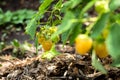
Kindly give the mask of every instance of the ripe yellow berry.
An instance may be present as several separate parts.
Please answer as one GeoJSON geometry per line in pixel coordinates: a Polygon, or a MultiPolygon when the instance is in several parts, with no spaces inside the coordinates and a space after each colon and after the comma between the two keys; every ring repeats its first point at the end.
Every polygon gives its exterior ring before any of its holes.
{"type": "Polygon", "coordinates": [[[38,32],[37,31],[36,36],[38,39],[38,43],[41,44],[42,44],[43,41],[45,41],[45,37],[38,32]]]}
{"type": "Polygon", "coordinates": [[[51,40],[46,40],[42,42],[42,46],[45,51],[49,51],[52,47],[53,44],[51,40]]]}
{"type": "Polygon", "coordinates": [[[45,38],[42,36],[38,38],[38,43],[41,44],[45,41],[45,38]]]}
{"type": "Polygon", "coordinates": [[[36,36],[38,40],[38,43],[42,45],[42,47],[44,50],[45,51],[49,51],[52,47],[54,43],[58,42],[59,38],[59,36],[58,36],[53,40],[51,40],[51,35],[57,31],[57,27],[52,27],[45,26],[41,27],[40,31],[36,33],[36,36]]]}
{"type": "Polygon", "coordinates": [[[94,48],[96,55],[100,58],[104,58],[108,56],[109,55],[107,50],[106,47],[105,43],[104,42],[100,43],[101,42],[95,42],[94,44],[94,48]]]}
{"type": "Polygon", "coordinates": [[[84,55],[91,49],[93,41],[92,40],[90,37],[84,34],[81,34],[77,36],[75,40],[75,48],[76,52],[82,55],[84,55]]]}

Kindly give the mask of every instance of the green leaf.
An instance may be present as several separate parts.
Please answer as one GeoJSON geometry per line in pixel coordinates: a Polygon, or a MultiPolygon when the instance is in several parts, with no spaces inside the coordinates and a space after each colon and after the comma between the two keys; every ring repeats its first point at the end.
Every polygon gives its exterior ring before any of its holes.
{"type": "Polygon", "coordinates": [[[111,10],[116,10],[119,6],[120,8],[120,1],[118,0],[111,0],[111,1],[109,6],[111,10]]]}
{"type": "Polygon", "coordinates": [[[44,52],[46,53],[43,53],[41,57],[44,59],[46,59],[50,60],[56,56],[60,54],[57,50],[56,52],[55,45],[53,45],[50,51],[44,52]]]}
{"type": "Polygon", "coordinates": [[[81,23],[80,25],[75,26],[73,30],[72,31],[71,35],[70,36],[70,44],[73,44],[75,39],[80,32],[81,30],[81,25],[82,27],[81,23]]]}
{"type": "Polygon", "coordinates": [[[91,1],[88,3],[87,3],[85,7],[84,6],[79,16],[80,17],[84,16],[82,15],[86,13],[85,12],[89,10],[94,4],[96,1],[97,0],[93,0],[91,1]]]}
{"type": "Polygon", "coordinates": [[[66,10],[67,8],[71,8],[72,9],[76,7],[81,1],[82,3],[82,0],[70,0],[66,2],[62,5],[64,5],[63,9],[66,10]]]}
{"type": "Polygon", "coordinates": [[[58,31],[53,34],[51,38],[53,39],[60,34],[64,33],[65,32],[71,28],[73,23],[75,22],[73,21],[75,18],[74,14],[72,12],[68,11],[67,12],[64,17],[61,24],[58,28],[58,31]]]}
{"type": "Polygon", "coordinates": [[[62,39],[63,44],[65,44],[69,37],[72,32],[72,29],[68,29],[66,32],[62,33],[61,39],[62,39]]]}
{"type": "Polygon", "coordinates": [[[62,6],[62,0],[58,0],[60,1],[58,2],[57,3],[54,7],[54,9],[60,9],[62,6]]]}
{"type": "Polygon", "coordinates": [[[114,23],[111,27],[110,32],[106,40],[106,43],[109,54],[111,55],[113,60],[114,60],[113,65],[119,67],[120,67],[120,25],[116,23],[114,23]]]}
{"type": "Polygon", "coordinates": [[[79,4],[79,3],[83,1],[81,0],[71,0],[71,8],[73,8],[79,4]]]}
{"type": "Polygon", "coordinates": [[[81,26],[83,26],[79,23],[75,23],[71,25],[73,26],[68,30],[66,32],[62,33],[62,41],[64,45],[69,38],[70,41],[71,46],[73,44],[76,37],[80,32],[81,30],[81,26]]]}
{"type": "Polygon", "coordinates": [[[35,42],[36,51],[36,55],[38,55],[38,49],[39,45],[38,41],[38,37],[36,37],[35,42]]]}
{"type": "Polygon", "coordinates": [[[110,18],[111,23],[112,23],[116,22],[120,24],[120,14],[119,13],[117,14],[114,15],[114,13],[110,18]]]}
{"type": "Polygon", "coordinates": [[[17,39],[15,39],[10,43],[15,47],[20,47],[20,44],[17,39]]]}
{"type": "Polygon", "coordinates": [[[26,33],[29,34],[32,38],[33,40],[34,38],[34,37],[37,26],[36,18],[33,18],[27,25],[26,29],[26,33]]]}
{"type": "Polygon", "coordinates": [[[40,13],[44,13],[45,9],[46,10],[53,0],[44,0],[44,1],[39,8],[39,11],[40,13]]]}
{"type": "Polygon", "coordinates": [[[3,14],[3,11],[0,7],[0,14],[3,14]]]}
{"type": "Polygon", "coordinates": [[[5,48],[5,42],[0,42],[0,53],[2,49],[5,48]]]}
{"type": "Polygon", "coordinates": [[[35,33],[37,26],[37,21],[39,21],[41,17],[46,11],[47,10],[49,5],[51,4],[53,0],[45,0],[41,5],[39,8],[39,12],[36,14],[35,15],[27,25],[26,29],[26,33],[30,35],[32,38],[33,40],[34,38],[35,33]]]}
{"type": "Polygon", "coordinates": [[[101,16],[93,26],[91,36],[93,38],[97,38],[98,35],[101,34],[101,33],[105,26],[109,18],[109,13],[104,13],[106,14],[102,14],[101,16]]]}
{"type": "Polygon", "coordinates": [[[113,59],[113,61],[111,65],[116,67],[120,67],[120,57],[115,58],[117,59],[113,59]]]}
{"type": "Polygon", "coordinates": [[[92,57],[92,66],[96,67],[94,68],[96,69],[103,73],[103,74],[107,74],[107,71],[106,70],[101,63],[97,57],[94,51],[93,50],[92,57]]]}
{"type": "Polygon", "coordinates": [[[7,11],[4,15],[3,21],[6,22],[6,23],[11,21],[13,15],[11,11],[7,11]]]}

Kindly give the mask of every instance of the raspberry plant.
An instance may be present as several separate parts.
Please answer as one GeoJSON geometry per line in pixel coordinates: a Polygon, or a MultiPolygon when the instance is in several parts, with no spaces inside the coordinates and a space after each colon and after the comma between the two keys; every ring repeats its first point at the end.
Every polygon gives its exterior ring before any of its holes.
{"type": "MultiPolygon", "coordinates": [[[[50,26],[57,26],[58,28],[56,32],[52,34],[53,35],[49,38],[52,40],[54,40],[56,36],[61,35],[61,40],[65,45],[66,41],[69,41],[71,45],[74,44],[75,39],[79,34],[83,34],[87,35],[93,39],[93,41],[98,41],[103,40],[104,43],[105,41],[106,48],[108,52],[108,54],[112,57],[113,61],[112,66],[119,67],[120,67],[120,59],[119,61],[120,55],[120,34],[119,29],[120,31],[120,16],[119,12],[120,6],[120,1],[118,0],[59,0],[54,2],[54,0],[44,0],[44,1],[39,8],[38,12],[37,12],[31,20],[30,24],[29,22],[26,28],[26,33],[27,33],[33,38],[31,39],[35,39],[36,27],[37,29],[38,25],[42,25],[41,21],[40,20],[44,15],[46,12],[50,12],[50,15],[47,22],[45,22],[44,27],[45,25],[50,26]],[[55,19],[54,21],[54,17],[58,17],[55,19]],[[107,28],[107,33],[103,31],[106,31],[107,28]],[[97,10],[99,9],[104,9],[102,10],[97,10]],[[52,6],[52,10],[51,8],[52,6]]],[[[92,61],[92,65],[98,70],[104,73],[105,74],[107,73],[106,68],[105,70],[104,65],[102,65],[99,59],[99,56],[96,55],[94,47],[93,48],[91,54],[92,61]]],[[[53,50],[56,53],[55,49],[54,50],[53,48],[49,51],[53,50]]],[[[50,52],[49,56],[52,53],[50,52]]],[[[53,55],[52,57],[54,57],[53,55]]]]}

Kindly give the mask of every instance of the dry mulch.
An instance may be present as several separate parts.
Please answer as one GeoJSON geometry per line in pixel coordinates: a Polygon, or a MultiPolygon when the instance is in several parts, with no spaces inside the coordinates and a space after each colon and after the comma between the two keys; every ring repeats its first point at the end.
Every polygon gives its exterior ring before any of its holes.
{"type": "Polygon", "coordinates": [[[110,67],[107,63],[109,62],[109,58],[105,60],[103,60],[105,66],[108,71],[108,73],[107,75],[103,74],[100,72],[95,70],[94,67],[91,66],[91,60],[90,55],[82,56],[76,54],[66,53],[61,53],[61,54],[53,58],[51,61],[43,59],[40,58],[40,55],[35,57],[30,58],[26,58],[22,60],[16,58],[11,60],[5,60],[10,56],[6,56],[8,57],[4,59],[2,58],[0,58],[0,63],[2,63],[2,66],[0,68],[0,80],[120,80],[120,69],[118,68],[110,67]]]}

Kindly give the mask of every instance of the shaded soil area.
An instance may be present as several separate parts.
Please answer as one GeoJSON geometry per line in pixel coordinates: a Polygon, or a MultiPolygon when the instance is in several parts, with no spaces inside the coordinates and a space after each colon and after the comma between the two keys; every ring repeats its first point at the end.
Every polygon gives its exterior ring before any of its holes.
{"type": "Polygon", "coordinates": [[[31,40],[30,36],[25,33],[25,31],[21,30],[23,31],[15,31],[7,33],[6,34],[4,37],[3,34],[4,34],[1,30],[0,34],[1,33],[0,35],[1,39],[0,40],[3,41],[4,41],[8,44],[14,40],[15,39],[16,39],[21,43],[25,42],[26,41],[32,43],[33,43],[33,40],[31,40]]]}
{"type": "Polygon", "coordinates": [[[0,3],[0,7],[5,11],[9,10],[14,11],[18,10],[19,9],[26,9],[24,8],[29,9],[38,10],[38,8],[40,4],[38,3],[40,3],[39,0],[1,0],[0,3]]]}

